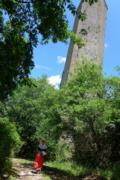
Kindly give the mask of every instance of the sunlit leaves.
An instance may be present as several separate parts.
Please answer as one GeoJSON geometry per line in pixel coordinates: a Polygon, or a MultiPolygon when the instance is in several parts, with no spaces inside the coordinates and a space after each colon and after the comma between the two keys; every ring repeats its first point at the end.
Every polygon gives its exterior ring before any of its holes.
{"type": "MultiPolygon", "coordinates": [[[[38,36],[42,45],[49,42],[49,41],[53,41],[55,43],[59,41],[66,42],[68,38],[71,38],[73,42],[77,44],[79,48],[85,45],[85,41],[81,37],[77,37],[74,33],[70,31],[69,27],[68,18],[66,13],[68,9],[73,15],[77,15],[82,21],[85,20],[85,16],[84,12],[78,11],[74,4],[73,4],[72,0],[53,0],[55,1],[47,0],[8,0],[10,1],[5,0],[1,0],[0,3],[0,86],[1,90],[0,95],[0,99],[4,100],[15,88],[19,82],[24,81],[29,75],[30,71],[33,67],[33,58],[32,60],[33,52],[33,47],[36,47],[38,44],[38,36]]],[[[93,1],[89,1],[90,5],[94,2],[93,1]]]]}

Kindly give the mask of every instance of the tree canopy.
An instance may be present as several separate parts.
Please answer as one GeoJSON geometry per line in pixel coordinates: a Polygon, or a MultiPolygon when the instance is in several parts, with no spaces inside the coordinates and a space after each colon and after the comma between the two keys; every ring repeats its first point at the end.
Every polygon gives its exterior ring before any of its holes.
{"type": "MultiPolygon", "coordinates": [[[[11,96],[6,104],[8,115],[8,116],[16,125],[19,133],[24,143],[24,145],[22,149],[21,150],[21,156],[25,156],[30,157],[31,155],[33,156],[37,146],[38,140],[41,138],[45,139],[50,149],[54,149],[59,135],[59,131],[58,128],[60,119],[57,110],[59,106],[58,101],[58,90],[56,90],[50,85],[48,83],[47,79],[44,77],[39,80],[32,80],[33,85],[30,87],[26,86],[18,87],[15,91],[12,97],[11,96]]],[[[55,152],[52,150],[50,150],[49,154],[51,155],[55,152]]]]}
{"type": "MultiPolygon", "coordinates": [[[[71,33],[70,34],[69,25],[66,12],[68,8],[73,15],[77,14],[82,21],[84,18],[84,12],[78,12],[72,1],[73,0],[57,0],[53,1],[49,0],[11,0],[7,1],[5,0],[1,0],[0,3],[0,90],[1,88],[0,95],[0,99],[5,99],[12,91],[17,85],[19,83],[26,82],[29,74],[34,65],[33,58],[32,60],[33,54],[33,47],[37,45],[40,38],[42,43],[48,43],[50,39],[54,42],[60,41],[65,42],[70,36],[74,42],[77,42],[79,46],[83,45],[82,39],[77,40],[76,36],[71,33]]],[[[91,4],[97,0],[84,0],[91,4]]]]}
{"type": "Polygon", "coordinates": [[[62,158],[62,159],[69,160],[71,158],[78,162],[83,163],[102,166],[107,166],[111,161],[116,161],[119,156],[119,146],[116,144],[119,144],[119,136],[118,132],[120,128],[120,77],[111,77],[107,78],[103,76],[101,68],[94,64],[86,62],[82,62],[84,63],[78,66],[68,82],[61,91],[61,99],[62,103],[59,110],[62,124],[62,131],[60,146],[60,152],[57,153],[64,152],[62,158]]]}
{"type": "Polygon", "coordinates": [[[31,80],[33,85],[31,87],[24,85],[23,87],[19,86],[4,104],[0,102],[0,115],[2,118],[6,118],[17,127],[17,130],[23,142],[22,148],[20,152],[20,157],[33,157],[39,138],[46,139],[47,143],[51,160],[55,159],[60,161],[73,160],[77,163],[82,163],[93,166],[108,166],[113,164],[120,159],[119,148],[120,150],[120,133],[119,135],[120,127],[120,77],[105,77],[102,73],[101,68],[94,64],[85,62],[77,67],[76,71],[71,76],[68,82],[64,88],[57,90],[49,84],[46,78],[44,77],[38,80],[31,80]]]}

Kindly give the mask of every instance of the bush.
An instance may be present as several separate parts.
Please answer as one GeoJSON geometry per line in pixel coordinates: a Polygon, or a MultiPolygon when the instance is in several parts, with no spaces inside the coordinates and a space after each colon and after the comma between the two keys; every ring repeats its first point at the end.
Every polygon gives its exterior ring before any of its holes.
{"type": "MultiPolygon", "coordinates": [[[[111,165],[120,159],[120,154],[119,147],[120,137],[119,133],[120,127],[120,77],[114,77],[106,78],[103,76],[101,67],[91,63],[84,62],[83,64],[77,65],[77,69],[69,79],[68,83],[63,87],[61,91],[62,97],[61,104],[59,112],[60,112],[62,131],[65,131],[61,135],[62,142],[60,147],[63,155],[69,154],[69,158],[70,158],[79,164],[91,165],[92,166],[107,167],[111,165]],[[70,147],[73,143],[72,148],[70,147]]],[[[68,156],[62,156],[62,161],[64,158],[64,161],[68,160],[68,156]]]]}
{"type": "Polygon", "coordinates": [[[34,158],[34,154],[36,153],[37,148],[39,139],[45,139],[46,142],[48,147],[48,153],[47,158],[53,159],[55,156],[55,150],[59,134],[60,128],[58,128],[60,120],[59,115],[57,111],[59,105],[58,102],[58,91],[48,83],[47,79],[44,77],[38,80],[32,80],[33,84],[31,87],[26,86],[18,87],[14,93],[12,97],[10,97],[8,102],[7,103],[8,115],[12,122],[15,122],[18,131],[21,137],[21,138],[24,142],[24,146],[22,146],[20,153],[19,151],[19,156],[23,158],[30,158],[30,159],[34,158]]]}
{"type": "Polygon", "coordinates": [[[1,118],[0,116],[0,175],[1,177],[4,173],[8,173],[10,171],[11,167],[11,163],[10,158],[14,151],[15,153],[19,148],[21,143],[20,138],[16,130],[15,125],[9,122],[8,118],[1,118]]]}
{"type": "Polygon", "coordinates": [[[119,162],[117,163],[113,166],[112,172],[112,176],[111,180],[119,180],[120,178],[120,163],[119,162]]]}

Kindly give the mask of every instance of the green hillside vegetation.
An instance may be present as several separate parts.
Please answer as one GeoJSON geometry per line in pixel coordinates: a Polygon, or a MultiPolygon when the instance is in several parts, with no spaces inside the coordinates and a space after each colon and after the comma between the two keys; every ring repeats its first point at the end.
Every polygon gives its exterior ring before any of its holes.
{"type": "MultiPolygon", "coordinates": [[[[86,167],[81,170],[86,172],[92,169],[96,170],[104,168],[104,171],[100,170],[101,174],[111,174],[110,177],[119,175],[118,171],[119,167],[120,155],[119,151],[120,147],[120,77],[104,77],[101,67],[91,63],[84,63],[78,66],[73,76],[71,75],[70,79],[64,88],[60,89],[56,89],[48,83],[46,76],[38,80],[32,79],[32,85],[30,86],[25,85],[19,86],[9,98],[3,104],[1,101],[0,107],[1,123],[6,122],[8,126],[13,127],[13,131],[11,133],[11,137],[13,140],[9,141],[6,135],[6,143],[10,143],[10,152],[13,151],[12,144],[15,143],[19,142],[19,138],[13,138],[19,136],[21,137],[22,145],[16,155],[18,157],[33,159],[37,148],[38,140],[41,138],[46,140],[48,147],[48,152],[47,161],[54,161],[57,163],[52,163],[48,166],[53,166],[59,169],[67,167],[66,162],[68,165],[69,173],[79,176],[81,167],[86,167]],[[72,166],[77,168],[75,173],[72,169],[72,166]]],[[[2,151],[1,156],[8,158],[10,153],[2,151]]]]}

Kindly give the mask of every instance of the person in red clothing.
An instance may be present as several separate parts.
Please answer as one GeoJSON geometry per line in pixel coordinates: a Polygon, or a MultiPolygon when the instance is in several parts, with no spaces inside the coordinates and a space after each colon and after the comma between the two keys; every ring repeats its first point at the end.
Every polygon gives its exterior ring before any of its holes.
{"type": "Polygon", "coordinates": [[[34,164],[34,168],[36,172],[41,172],[43,167],[44,160],[44,156],[46,156],[47,152],[47,146],[44,140],[41,140],[38,147],[38,152],[36,154],[34,164]]]}

